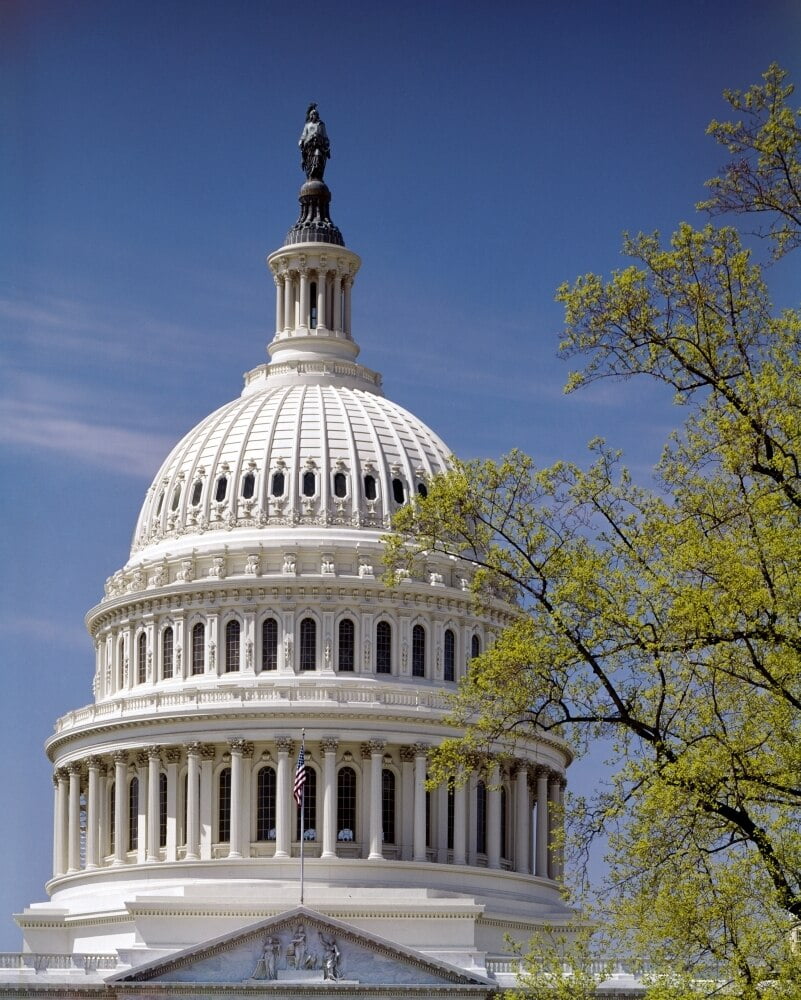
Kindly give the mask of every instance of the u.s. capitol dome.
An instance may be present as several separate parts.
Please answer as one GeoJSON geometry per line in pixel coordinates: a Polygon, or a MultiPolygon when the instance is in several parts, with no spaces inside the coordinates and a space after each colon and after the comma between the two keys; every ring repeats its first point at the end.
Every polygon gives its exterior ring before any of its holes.
{"type": "MultiPolygon", "coordinates": [[[[508,936],[524,942],[537,926],[570,920],[559,891],[563,865],[557,836],[569,747],[543,735],[466,762],[462,782],[428,788],[427,755],[454,730],[448,723],[449,698],[471,663],[509,619],[503,605],[477,612],[464,565],[434,556],[416,576],[401,574],[388,585],[382,566],[382,540],[395,509],[427,491],[429,481],[449,467],[449,449],[424,423],[383,395],[380,375],[360,364],[351,326],[353,282],[361,263],[331,219],[319,155],[307,169],[299,220],[267,263],[276,288],[276,315],[268,362],[246,373],[243,393],[196,425],[169,453],[144,497],[127,563],[108,578],[102,598],[86,617],[95,648],[93,702],[60,718],[46,748],[54,768],[54,849],[50,899],[16,916],[41,984],[56,987],[65,969],[82,967],[87,988],[101,980],[166,982],[202,955],[229,956],[264,947],[258,978],[279,979],[289,995],[330,979],[335,948],[337,979],[362,982],[364,996],[390,986],[365,972],[365,954],[391,956],[397,983],[419,974],[432,989],[487,993],[511,980],[508,936]],[[300,969],[289,942],[300,923],[309,966],[300,969]],[[292,795],[301,773],[301,809],[292,795]]],[[[226,966],[226,996],[254,977],[226,966]]],[[[0,995],[9,995],[11,972],[0,969],[0,995]]]]}

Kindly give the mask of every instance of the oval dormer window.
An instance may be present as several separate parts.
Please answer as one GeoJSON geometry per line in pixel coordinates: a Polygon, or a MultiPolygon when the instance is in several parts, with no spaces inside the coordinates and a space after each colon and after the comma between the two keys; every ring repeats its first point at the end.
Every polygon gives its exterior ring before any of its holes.
{"type": "Polygon", "coordinates": [[[314,472],[307,471],[303,474],[302,485],[302,492],[305,497],[313,497],[315,494],[316,481],[314,472]]]}
{"type": "Polygon", "coordinates": [[[283,472],[278,471],[273,474],[272,479],[272,488],[271,492],[274,497],[278,497],[283,496],[285,488],[285,477],[283,472]]]}
{"type": "Polygon", "coordinates": [[[159,495],[156,508],[155,515],[157,518],[161,513],[164,501],[164,497],[165,495],[163,490],[159,495]]]}
{"type": "Polygon", "coordinates": [[[248,472],[243,478],[242,483],[242,497],[245,499],[250,499],[253,497],[255,489],[255,476],[252,472],[248,472]]]}
{"type": "Polygon", "coordinates": [[[405,492],[403,483],[400,479],[396,478],[392,480],[393,497],[396,503],[401,504],[405,503],[405,492]]]}
{"type": "Polygon", "coordinates": [[[422,482],[418,482],[417,487],[417,492],[420,497],[427,498],[428,492],[426,484],[422,482]]]}
{"type": "Polygon", "coordinates": [[[181,493],[181,486],[176,486],[173,493],[171,505],[171,510],[176,511],[179,505],[181,493]]]}
{"type": "Polygon", "coordinates": [[[377,495],[375,478],[371,475],[366,475],[364,478],[364,492],[367,500],[375,500],[377,495]]]}
{"type": "Polygon", "coordinates": [[[224,501],[226,496],[228,483],[227,476],[223,475],[217,480],[215,492],[215,499],[218,503],[224,501]]]}
{"type": "Polygon", "coordinates": [[[344,498],[347,493],[347,479],[344,473],[339,472],[334,475],[334,493],[337,498],[344,498]]]}
{"type": "Polygon", "coordinates": [[[196,506],[200,503],[202,491],[202,480],[198,480],[194,483],[190,502],[191,506],[196,506]]]}

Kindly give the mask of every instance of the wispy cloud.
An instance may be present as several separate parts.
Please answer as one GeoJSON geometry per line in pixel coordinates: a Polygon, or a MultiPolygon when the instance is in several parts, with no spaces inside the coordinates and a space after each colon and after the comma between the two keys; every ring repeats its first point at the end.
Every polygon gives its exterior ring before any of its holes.
{"type": "Polygon", "coordinates": [[[0,617],[0,635],[12,636],[17,635],[24,635],[28,644],[32,641],[43,641],[47,643],[56,643],[61,646],[67,645],[73,648],[86,651],[91,649],[91,640],[85,630],[72,622],[67,623],[55,621],[51,618],[40,618],[29,616],[18,616],[12,617],[0,617]]]}

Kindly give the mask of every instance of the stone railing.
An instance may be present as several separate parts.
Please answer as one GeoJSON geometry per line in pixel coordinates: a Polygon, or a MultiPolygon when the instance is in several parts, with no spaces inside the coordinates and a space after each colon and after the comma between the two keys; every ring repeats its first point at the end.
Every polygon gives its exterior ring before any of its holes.
{"type": "Polygon", "coordinates": [[[127,718],[132,715],[171,712],[195,713],[205,708],[234,708],[253,709],[263,705],[275,708],[277,704],[325,704],[331,706],[377,706],[402,710],[423,711],[447,711],[450,706],[449,692],[411,688],[407,690],[364,685],[319,684],[309,687],[278,683],[264,686],[230,689],[219,687],[202,690],[163,692],[157,691],[120,697],[69,712],[57,720],[54,728],[57,735],[96,722],[127,718]]]}
{"type": "Polygon", "coordinates": [[[85,954],[39,953],[0,953],[0,969],[13,970],[28,970],[36,972],[42,972],[48,970],[75,970],[87,972],[102,970],[111,970],[118,967],[118,956],[111,954],[85,954]]]}

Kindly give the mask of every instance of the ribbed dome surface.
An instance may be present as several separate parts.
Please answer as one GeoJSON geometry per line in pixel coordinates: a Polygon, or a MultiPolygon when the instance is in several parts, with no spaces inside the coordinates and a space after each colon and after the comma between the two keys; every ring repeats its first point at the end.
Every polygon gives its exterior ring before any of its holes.
{"type": "Polygon", "coordinates": [[[412,414],[377,393],[339,384],[284,383],[247,391],[206,418],[181,440],[166,459],[148,491],[137,524],[131,554],[162,538],[225,529],[309,524],[385,528],[393,511],[413,493],[425,490],[426,479],[447,469],[449,452],[442,440],[412,414]]]}

